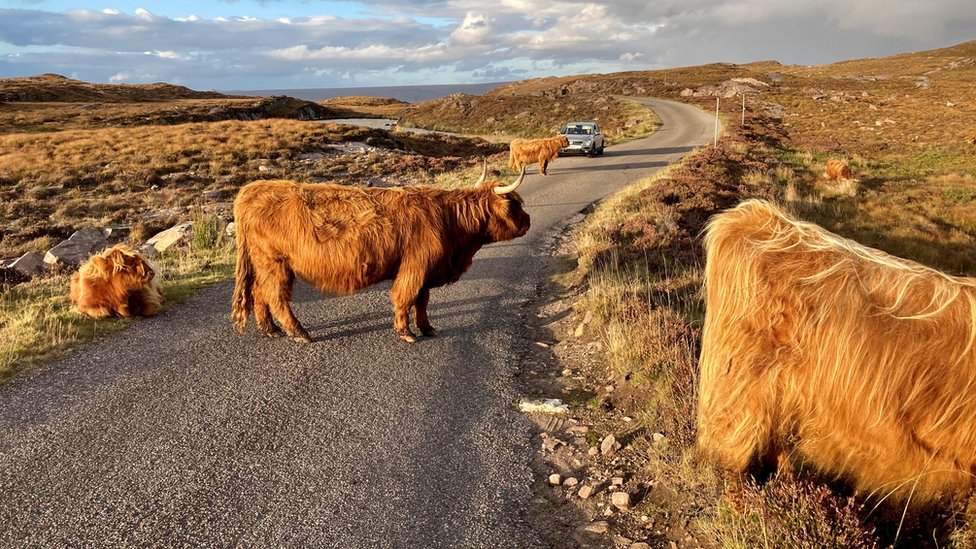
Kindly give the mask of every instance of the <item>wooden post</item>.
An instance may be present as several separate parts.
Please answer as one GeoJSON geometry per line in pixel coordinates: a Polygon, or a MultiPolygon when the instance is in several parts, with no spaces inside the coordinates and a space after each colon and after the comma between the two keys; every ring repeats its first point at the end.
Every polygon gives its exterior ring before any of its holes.
{"type": "Polygon", "coordinates": [[[717,140],[719,125],[719,112],[720,98],[716,96],[716,105],[715,122],[714,129],[713,146],[717,146],[717,140]]]}
{"type": "Polygon", "coordinates": [[[742,110],[741,121],[741,125],[744,126],[745,110],[746,95],[743,91],[742,96],[742,110]]]}

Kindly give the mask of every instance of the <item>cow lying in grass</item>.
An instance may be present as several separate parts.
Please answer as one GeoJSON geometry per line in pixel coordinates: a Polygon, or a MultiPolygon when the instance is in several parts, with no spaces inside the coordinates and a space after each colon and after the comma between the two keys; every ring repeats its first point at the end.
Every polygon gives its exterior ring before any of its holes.
{"type": "Polygon", "coordinates": [[[944,494],[959,495],[971,490],[976,469],[976,279],[951,276],[841,238],[813,224],[797,221],[767,202],[749,201],[711,219],[706,230],[706,312],[701,353],[698,422],[700,447],[729,471],[739,474],[799,461],[831,477],[849,480],[859,491],[896,501],[929,502],[944,494]]]}
{"type": "Polygon", "coordinates": [[[267,336],[281,336],[281,329],[272,321],[275,316],[291,339],[309,343],[310,337],[289,308],[294,279],[296,275],[325,293],[348,294],[381,281],[393,279],[391,294],[394,311],[394,329],[401,340],[412,343],[416,340],[408,325],[410,309],[416,309],[416,325],[425,336],[436,334],[426,315],[430,289],[457,281],[470,266],[475,253],[485,244],[514,239],[527,233],[531,221],[516,190],[524,178],[524,170],[511,185],[486,180],[487,162],[480,180],[473,188],[444,190],[429,187],[373,188],[363,189],[337,185],[307,184],[281,180],[259,181],[244,186],[233,203],[237,227],[237,265],[232,317],[238,330],[243,332],[252,309],[259,329],[267,336]]]}
{"type": "Polygon", "coordinates": [[[141,255],[124,245],[117,245],[89,258],[70,279],[70,299],[82,314],[96,319],[114,316],[124,317],[141,316],[148,317],[155,316],[161,309],[164,302],[164,296],[161,285],[152,266],[141,255]]]}
{"type": "Polygon", "coordinates": [[[827,179],[831,181],[850,180],[852,177],[850,166],[846,160],[832,158],[827,160],[826,171],[827,179]]]}
{"type": "Polygon", "coordinates": [[[538,162],[540,173],[547,176],[547,165],[558,156],[560,149],[569,146],[568,138],[564,135],[560,135],[551,138],[530,140],[526,139],[516,139],[511,142],[509,164],[510,170],[522,170],[526,164],[538,162]]]}

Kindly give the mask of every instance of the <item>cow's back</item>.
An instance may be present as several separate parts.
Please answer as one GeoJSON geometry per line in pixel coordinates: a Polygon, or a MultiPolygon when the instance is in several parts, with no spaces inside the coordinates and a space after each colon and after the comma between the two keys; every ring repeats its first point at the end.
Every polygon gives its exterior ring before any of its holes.
{"type": "Polygon", "coordinates": [[[400,240],[386,206],[362,189],[330,184],[304,184],[286,180],[263,180],[254,182],[242,188],[234,204],[235,220],[237,224],[238,246],[245,241],[257,269],[262,262],[284,260],[292,271],[321,290],[336,293],[348,293],[392,276],[399,259],[398,251],[400,240]]]}

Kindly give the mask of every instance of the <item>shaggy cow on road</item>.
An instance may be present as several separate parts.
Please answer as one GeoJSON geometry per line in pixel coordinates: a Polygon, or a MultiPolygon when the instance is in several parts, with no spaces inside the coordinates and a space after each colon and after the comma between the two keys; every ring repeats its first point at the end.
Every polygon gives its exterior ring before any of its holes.
{"type": "Polygon", "coordinates": [[[568,138],[564,134],[550,138],[533,140],[523,139],[516,139],[511,142],[509,164],[511,170],[522,170],[526,164],[538,162],[540,173],[548,176],[547,170],[548,164],[558,156],[560,149],[569,146],[568,138]]]}
{"type": "Polygon", "coordinates": [[[310,342],[310,337],[289,308],[295,275],[327,293],[347,294],[384,280],[393,279],[391,298],[394,310],[394,330],[402,340],[412,344],[416,340],[408,325],[410,309],[416,308],[416,325],[426,337],[436,334],[426,315],[430,289],[456,282],[472,263],[473,256],[483,245],[518,238],[527,232],[531,222],[516,191],[524,178],[524,170],[511,185],[486,180],[487,162],[480,180],[473,188],[444,190],[429,187],[373,188],[363,189],[337,185],[307,184],[281,180],[257,181],[243,187],[234,202],[237,246],[236,285],[233,300],[233,320],[238,330],[242,332],[253,309],[257,326],[268,336],[282,335],[272,316],[280,321],[287,335],[298,342],[310,342]]]}

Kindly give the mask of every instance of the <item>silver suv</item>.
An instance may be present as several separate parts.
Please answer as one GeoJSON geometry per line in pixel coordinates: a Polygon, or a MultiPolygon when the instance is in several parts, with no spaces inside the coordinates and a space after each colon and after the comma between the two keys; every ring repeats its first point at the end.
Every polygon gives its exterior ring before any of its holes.
{"type": "Polygon", "coordinates": [[[604,151],[604,137],[597,123],[595,122],[570,122],[565,125],[560,132],[568,138],[569,146],[560,149],[559,154],[585,154],[588,156],[602,155],[604,151]]]}

